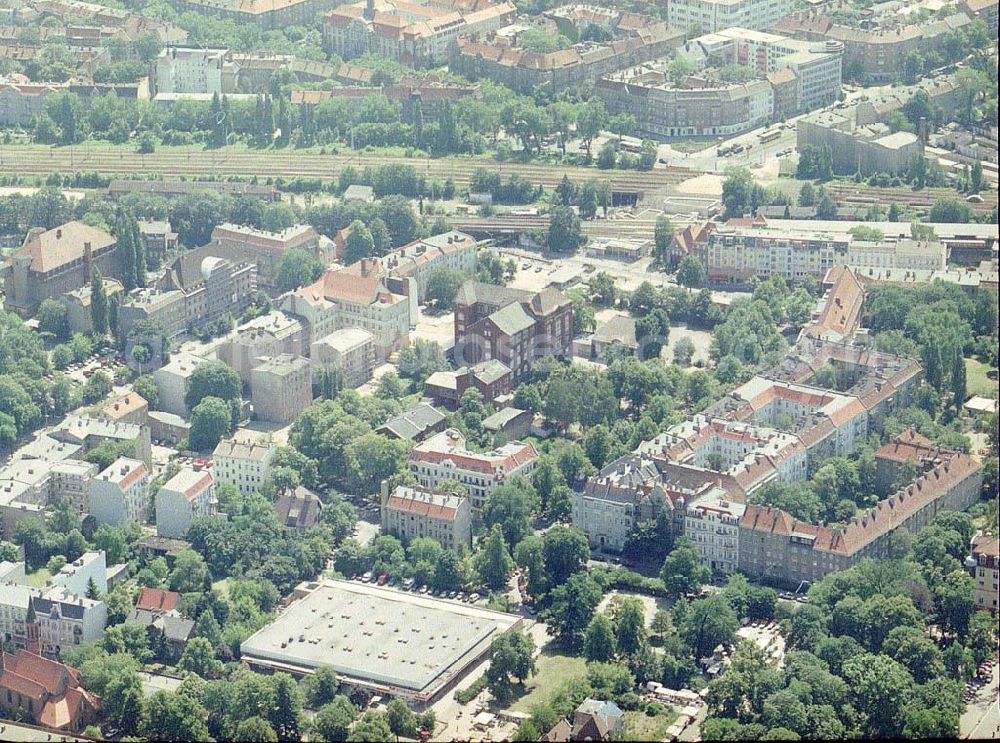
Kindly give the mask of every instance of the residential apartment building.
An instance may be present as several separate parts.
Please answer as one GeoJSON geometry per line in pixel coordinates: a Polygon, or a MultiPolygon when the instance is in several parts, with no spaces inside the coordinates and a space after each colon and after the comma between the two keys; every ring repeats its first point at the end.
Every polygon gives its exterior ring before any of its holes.
{"type": "Polygon", "coordinates": [[[487,0],[469,3],[452,0],[432,0],[403,4],[379,0],[366,0],[352,4],[345,4],[326,14],[323,28],[324,48],[344,59],[351,59],[369,53],[390,58],[409,65],[442,64],[446,62],[449,45],[460,35],[495,31],[512,23],[517,15],[516,6],[505,0],[495,4],[487,0]]]}
{"type": "Polygon", "coordinates": [[[76,594],[61,586],[38,588],[18,583],[9,582],[0,584],[0,633],[6,646],[21,650],[31,649],[38,654],[57,659],[64,651],[80,645],[99,641],[107,624],[107,607],[103,600],[88,599],[82,594],[76,594]]]}
{"type": "Polygon", "coordinates": [[[11,254],[3,270],[5,276],[4,291],[4,309],[29,317],[44,299],[53,299],[89,284],[92,270],[96,267],[104,276],[116,277],[120,270],[115,238],[103,230],[75,220],[46,231],[36,228],[30,230],[20,248],[11,254]]]}
{"type": "Polygon", "coordinates": [[[454,322],[455,358],[470,366],[488,360],[497,360],[512,371],[514,383],[523,378],[537,358],[549,354],[566,358],[572,354],[573,325],[572,302],[556,289],[548,288],[534,294],[467,280],[460,288],[454,300],[454,322]]]}
{"type": "Polygon", "coordinates": [[[977,608],[988,611],[996,616],[998,609],[998,595],[1000,595],[1000,584],[998,584],[998,575],[1000,575],[1000,541],[995,536],[983,535],[973,539],[971,558],[967,563],[975,580],[974,595],[974,603],[977,608]]]}
{"type": "Polygon", "coordinates": [[[240,24],[255,25],[268,30],[280,29],[292,26],[311,26],[318,15],[337,4],[337,0],[177,0],[178,8],[234,21],[240,24]]]}
{"type": "Polygon", "coordinates": [[[72,459],[68,459],[48,464],[48,488],[50,500],[64,497],[70,501],[78,515],[82,518],[88,513],[88,505],[87,492],[90,482],[97,472],[97,466],[89,462],[72,459]]]}
{"type": "Polygon", "coordinates": [[[18,76],[9,75],[0,78],[0,125],[12,127],[32,127],[38,114],[44,112],[46,100],[50,95],[59,91],[61,86],[49,83],[33,83],[18,76]]]}
{"type": "Polygon", "coordinates": [[[965,510],[978,500],[982,484],[982,465],[962,453],[954,453],[950,458],[919,476],[916,480],[861,515],[852,518],[845,527],[835,529],[800,521],[780,509],[748,504],[739,524],[739,570],[751,577],[770,579],[794,586],[802,581],[816,582],[830,573],[850,568],[863,558],[886,559],[891,534],[900,528],[915,533],[929,524],[939,513],[955,510],[965,510]]]}
{"type": "Polygon", "coordinates": [[[81,459],[90,451],[104,442],[129,443],[134,447],[133,457],[151,466],[152,458],[149,426],[124,423],[115,423],[99,418],[75,415],[70,415],[48,433],[48,437],[58,442],[62,442],[76,447],[74,457],[81,459]]]}
{"type": "Polygon", "coordinates": [[[255,263],[236,261],[218,254],[225,250],[210,245],[181,253],[169,264],[153,288],[131,292],[120,307],[119,320],[126,334],[137,322],[146,321],[161,324],[169,337],[174,337],[194,328],[216,321],[226,313],[238,316],[249,306],[257,291],[255,263]]]}
{"type": "Polygon", "coordinates": [[[184,468],[164,484],[155,497],[156,524],[157,536],[179,539],[183,538],[193,519],[198,517],[215,515],[217,502],[215,491],[215,482],[212,473],[206,470],[198,471],[188,468],[184,468]]]}
{"type": "Polygon", "coordinates": [[[258,288],[274,293],[278,288],[278,268],[283,257],[289,250],[303,250],[317,260],[325,263],[327,256],[321,248],[321,237],[310,225],[301,224],[292,226],[280,232],[272,232],[255,228],[251,226],[226,223],[214,227],[211,236],[211,244],[221,249],[233,251],[232,257],[241,261],[255,264],[258,288]]]}
{"type": "Polygon", "coordinates": [[[464,435],[456,429],[448,429],[414,447],[409,454],[408,467],[422,488],[434,491],[443,481],[457,481],[466,488],[473,508],[482,509],[489,495],[494,488],[517,476],[529,478],[537,461],[537,452],[532,444],[516,441],[509,442],[491,451],[483,453],[474,452],[466,448],[464,435]]]}
{"type": "Polygon", "coordinates": [[[525,93],[541,87],[554,91],[580,86],[621,69],[668,56],[683,42],[683,31],[669,26],[658,19],[605,7],[567,5],[555,8],[548,13],[560,24],[571,23],[580,33],[590,24],[598,25],[607,31],[610,38],[602,42],[588,41],[574,44],[568,48],[546,53],[530,51],[520,46],[521,34],[529,27],[513,26],[496,33],[471,35],[457,38],[451,49],[449,68],[474,79],[484,77],[525,93]]]}
{"type": "Polygon", "coordinates": [[[121,525],[128,520],[143,524],[149,504],[149,494],[150,472],[144,463],[135,459],[120,457],[90,481],[87,493],[90,513],[99,524],[121,525]]]}
{"type": "Polygon", "coordinates": [[[668,25],[685,33],[710,33],[733,27],[739,27],[756,30],[767,29],[792,12],[794,5],[793,0],[670,0],[666,5],[668,25]]]}
{"type": "Polygon", "coordinates": [[[406,542],[418,538],[430,538],[440,543],[444,548],[462,553],[472,548],[472,511],[469,498],[435,493],[427,490],[400,485],[390,492],[388,481],[383,481],[381,487],[381,534],[390,534],[406,542]]]}
{"type": "Polygon", "coordinates": [[[259,364],[262,357],[270,357],[282,354],[307,355],[309,351],[308,330],[301,320],[274,309],[273,311],[242,324],[216,348],[217,358],[236,371],[244,383],[249,383],[251,370],[259,364]]]}
{"type": "Polygon", "coordinates": [[[244,495],[259,492],[270,472],[272,460],[278,448],[277,444],[270,442],[245,441],[234,438],[220,440],[214,451],[212,457],[213,464],[212,472],[217,484],[226,484],[234,486],[244,495]]]}
{"type": "Polygon", "coordinates": [[[943,243],[935,239],[919,241],[908,238],[887,237],[877,241],[859,240],[848,233],[813,230],[806,228],[773,228],[763,221],[732,220],[725,224],[715,226],[707,237],[693,246],[691,254],[698,258],[704,267],[709,281],[726,284],[745,284],[751,277],[766,278],[777,274],[789,282],[800,282],[807,278],[822,280],[837,265],[847,264],[860,275],[869,269],[940,270],[946,266],[947,251],[943,243]]]}
{"type": "Polygon", "coordinates": [[[311,405],[313,400],[311,370],[309,360],[302,357],[283,354],[269,358],[250,372],[251,400],[254,414],[258,420],[267,421],[287,425],[294,421],[302,411],[311,405]]]}
{"type": "Polygon", "coordinates": [[[478,245],[476,239],[465,233],[450,231],[412,242],[393,251],[382,259],[383,268],[390,274],[390,288],[396,291],[397,281],[401,293],[420,303],[426,291],[430,276],[437,270],[450,270],[466,275],[474,273],[478,254],[478,245]]]}
{"type": "Polygon", "coordinates": [[[371,379],[376,360],[374,337],[370,332],[361,328],[343,328],[313,342],[311,348],[311,359],[314,369],[322,369],[338,375],[341,383],[345,388],[356,388],[371,379]]]}
{"type": "Polygon", "coordinates": [[[47,583],[48,588],[57,587],[65,589],[73,594],[85,595],[92,584],[102,595],[108,592],[108,582],[107,578],[108,568],[104,551],[90,551],[84,553],[74,561],[64,564],[61,569],[50,578],[47,583]]]}
{"type": "Polygon", "coordinates": [[[377,362],[383,362],[393,353],[409,345],[409,332],[411,320],[411,304],[407,297],[391,290],[387,287],[388,275],[377,259],[364,259],[344,268],[331,267],[314,283],[286,295],[280,304],[283,310],[304,319],[309,327],[311,340],[318,340],[339,329],[359,327],[372,334],[377,362]]]}
{"type": "Polygon", "coordinates": [[[629,114],[635,118],[637,130],[645,137],[662,141],[681,138],[716,137],[730,137],[767,124],[773,117],[775,92],[768,80],[756,80],[744,83],[729,83],[706,74],[693,75],[679,86],[673,83],[668,73],[668,63],[662,62],[630,69],[601,78],[595,85],[595,91],[603,100],[612,115],[629,114]]]}
{"type": "MultiPolygon", "coordinates": [[[[607,464],[596,474],[589,478],[582,492],[573,492],[572,521],[574,527],[586,535],[591,546],[602,551],[622,552],[637,524],[655,520],[660,513],[666,511],[670,516],[669,521],[676,524],[678,533],[683,529],[683,520],[676,522],[676,515],[679,511],[663,486],[661,472],[651,458],[636,454],[629,454],[607,464]]],[[[700,492],[702,485],[698,485],[696,492],[700,492]]]]}
{"type": "MultiPolygon", "coordinates": [[[[79,733],[100,718],[101,699],[85,689],[80,674],[76,669],[40,656],[35,648],[33,651],[22,650],[12,654],[0,649],[0,711],[4,718],[23,720],[39,727],[65,734],[79,733]]],[[[39,736],[43,733],[37,729],[23,729],[25,736],[39,736]]],[[[20,734],[13,723],[9,723],[11,736],[20,734]]]]}
{"type": "Polygon", "coordinates": [[[677,51],[677,56],[688,60],[700,68],[733,64],[756,70],[762,77],[766,77],[777,90],[786,79],[794,87],[793,97],[787,104],[779,105],[776,97],[775,118],[785,118],[828,105],[837,101],[841,90],[843,45],[835,40],[812,42],[790,38],[776,34],[736,27],[724,29],[689,40],[677,51]],[[781,71],[790,73],[790,77],[780,75],[781,71]]]}
{"type": "Polygon", "coordinates": [[[715,574],[727,575],[738,570],[739,544],[739,522],[745,510],[745,504],[731,502],[727,499],[725,491],[720,488],[711,490],[686,505],[684,535],[693,542],[700,555],[702,565],[709,568],[715,574]]]}
{"type": "Polygon", "coordinates": [[[237,67],[229,60],[229,49],[217,49],[174,47],[166,47],[160,51],[156,61],[156,94],[199,94],[222,95],[236,92],[236,83],[237,67]]]}
{"type": "Polygon", "coordinates": [[[196,368],[208,360],[184,351],[172,355],[168,363],[153,372],[153,378],[157,387],[159,400],[158,407],[162,411],[183,417],[187,417],[191,413],[185,401],[188,381],[196,368]]]}
{"type": "MultiPolygon", "coordinates": [[[[328,99],[343,99],[360,102],[371,96],[383,96],[390,101],[399,102],[402,107],[402,120],[406,123],[414,123],[418,114],[426,120],[437,120],[450,105],[466,99],[479,99],[481,95],[479,86],[455,83],[414,81],[376,87],[370,86],[352,86],[323,90],[293,90],[290,94],[290,103],[294,106],[302,105],[313,107],[328,99]]],[[[342,194],[345,201],[353,200],[357,190],[370,187],[354,184],[342,194]]],[[[375,199],[372,192],[371,200],[375,199]]]]}
{"type": "Polygon", "coordinates": [[[130,392],[111,400],[98,410],[98,416],[114,423],[126,423],[136,425],[146,425],[149,411],[148,402],[140,395],[134,392],[130,392]]]}

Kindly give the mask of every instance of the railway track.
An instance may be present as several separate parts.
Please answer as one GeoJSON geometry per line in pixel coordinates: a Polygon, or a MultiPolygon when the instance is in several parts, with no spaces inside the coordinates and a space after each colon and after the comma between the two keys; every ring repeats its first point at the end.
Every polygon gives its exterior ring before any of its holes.
{"type": "MultiPolygon", "coordinates": [[[[903,187],[894,187],[882,188],[855,184],[833,183],[827,185],[827,192],[838,202],[857,205],[876,204],[885,207],[892,203],[896,203],[914,208],[929,209],[938,199],[960,197],[954,190],[943,188],[930,188],[917,191],[903,187]]],[[[968,203],[974,212],[987,213],[998,205],[997,192],[982,193],[982,203],[968,203]]]]}
{"type": "Polygon", "coordinates": [[[697,173],[685,169],[667,168],[646,172],[628,171],[604,171],[590,167],[504,162],[485,159],[459,158],[437,159],[367,155],[362,153],[340,154],[320,154],[295,151],[214,151],[162,150],[147,154],[140,154],[128,148],[74,146],[69,148],[32,145],[0,146],[0,174],[46,176],[52,173],[96,172],[102,175],[128,177],[255,177],[262,179],[318,178],[326,181],[337,178],[344,169],[352,167],[358,170],[371,166],[413,166],[419,175],[440,180],[452,179],[458,186],[467,186],[475,169],[482,167],[497,169],[504,179],[516,174],[534,183],[553,189],[565,176],[578,183],[591,179],[607,179],[617,191],[648,192],[673,186],[697,173]]]}

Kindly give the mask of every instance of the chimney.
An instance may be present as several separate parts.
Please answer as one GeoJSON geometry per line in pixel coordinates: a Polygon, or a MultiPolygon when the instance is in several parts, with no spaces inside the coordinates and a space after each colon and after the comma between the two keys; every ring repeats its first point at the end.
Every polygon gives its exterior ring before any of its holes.
{"type": "Polygon", "coordinates": [[[927,145],[928,141],[928,133],[926,117],[921,116],[919,120],[918,127],[918,136],[922,144],[927,145]]]}

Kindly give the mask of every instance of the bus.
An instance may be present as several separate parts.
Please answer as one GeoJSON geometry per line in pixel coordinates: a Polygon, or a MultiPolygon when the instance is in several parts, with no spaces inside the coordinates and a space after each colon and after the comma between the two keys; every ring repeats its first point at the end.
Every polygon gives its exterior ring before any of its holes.
{"type": "Polygon", "coordinates": [[[781,133],[781,129],[774,129],[772,130],[763,132],[758,136],[761,143],[765,143],[773,141],[779,138],[781,133]]]}

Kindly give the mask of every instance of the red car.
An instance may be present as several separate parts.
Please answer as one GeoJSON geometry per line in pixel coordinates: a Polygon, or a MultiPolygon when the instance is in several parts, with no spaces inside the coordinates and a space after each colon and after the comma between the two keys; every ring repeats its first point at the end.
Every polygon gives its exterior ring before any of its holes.
{"type": "Polygon", "coordinates": [[[389,575],[384,573],[378,576],[377,583],[380,586],[384,585],[388,580],[389,575]]]}

